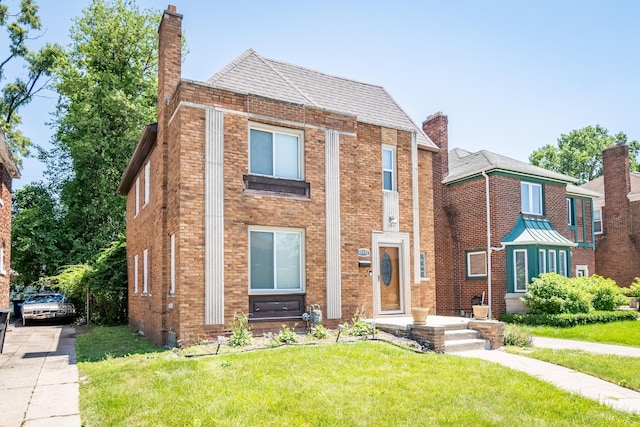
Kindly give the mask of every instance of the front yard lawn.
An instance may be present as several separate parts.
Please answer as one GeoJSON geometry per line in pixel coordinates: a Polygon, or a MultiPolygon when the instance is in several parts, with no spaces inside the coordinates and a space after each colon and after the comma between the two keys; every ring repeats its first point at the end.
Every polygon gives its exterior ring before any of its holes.
{"type": "Polygon", "coordinates": [[[618,412],[585,398],[566,392],[533,377],[488,362],[441,354],[419,354],[382,342],[363,341],[354,343],[277,348],[194,358],[181,357],[170,351],[79,363],[80,374],[85,379],[80,388],[81,421],[88,426],[249,426],[342,426],[459,425],[496,426],[511,425],[561,426],[592,425],[639,425],[640,416],[618,412]]]}
{"type": "Polygon", "coordinates": [[[640,346],[640,321],[622,321],[620,322],[600,323],[596,324],[582,325],[569,328],[560,328],[544,326],[518,326],[530,334],[536,336],[540,336],[552,338],[573,339],[583,341],[632,346],[640,346]]]}

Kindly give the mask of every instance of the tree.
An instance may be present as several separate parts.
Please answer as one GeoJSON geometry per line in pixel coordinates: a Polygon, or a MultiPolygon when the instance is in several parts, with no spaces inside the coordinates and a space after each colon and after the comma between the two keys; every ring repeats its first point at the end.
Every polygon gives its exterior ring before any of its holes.
{"type": "Polygon", "coordinates": [[[640,172],[640,165],[637,158],[640,153],[640,144],[636,141],[627,142],[627,135],[621,132],[615,135],[609,135],[608,130],[596,124],[595,128],[591,126],[572,131],[568,134],[561,134],[557,141],[557,147],[549,144],[533,152],[529,157],[529,161],[534,165],[571,176],[577,178],[581,184],[603,175],[602,156],[602,150],[614,144],[629,144],[631,170],[640,172]]]}
{"type": "Polygon", "coordinates": [[[1,89],[0,106],[0,128],[5,135],[16,161],[20,164],[20,157],[28,155],[32,142],[21,133],[17,128],[21,122],[21,118],[17,113],[20,108],[30,103],[34,96],[49,86],[53,70],[62,54],[61,46],[54,44],[46,44],[36,52],[28,49],[27,42],[34,39],[33,32],[41,29],[41,22],[38,14],[38,7],[34,0],[21,0],[19,12],[10,15],[8,6],[0,1],[0,27],[6,27],[8,40],[0,42],[0,46],[6,46],[0,49],[0,84],[6,79],[6,74],[9,64],[20,60],[24,62],[24,67],[27,71],[26,75],[19,75],[1,89]]]}
{"type": "Polygon", "coordinates": [[[65,209],[65,227],[73,243],[68,264],[75,264],[85,262],[125,231],[125,199],[116,193],[120,179],[144,126],[156,120],[157,102],[157,29],[160,13],[149,11],[141,12],[132,0],[93,0],[76,21],[70,31],[71,44],[58,69],[55,85],[60,96],[55,116],[54,149],[46,155],[49,173],[60,178],[60,200],[65,209]]]}
{"type": "Polygon", "coordinates": [[[19,273],[14,282],[19,286],[30,285],[37,281],[41,276],[55,273],[62,264],[65,257],[65,252],[68,247],[68,242],[61,226],[61,213],[55,198],[43,183],[28,185],[16,191],[13,197],[12,216],[12,242],[11,255],[12,268],[19,273]]]}

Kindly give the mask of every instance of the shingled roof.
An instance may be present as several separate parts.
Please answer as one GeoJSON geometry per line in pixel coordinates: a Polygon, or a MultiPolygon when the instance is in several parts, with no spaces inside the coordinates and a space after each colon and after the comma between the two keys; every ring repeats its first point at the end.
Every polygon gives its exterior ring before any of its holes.
{"type": "Polygon", "coordinates": [[[567,183],[574,183],[578,180],[570,176],[551,171],[520,161],[485,150],[474,153],[468,151],[460,148],[454,148],[449,152],[448,161],[449,173],[442,182],[449,183],[468,178],[483,172],[496,171],[512,172],[513,173],[542,178],[567,183]]]}
{"type": "Polygon", "coordinates": [[[383,87],[360,82],[330,75],[298,66],[262,57],[252,49],[248,50],[208,80],[207,83],[215,87],[236,92],[256,95],[355,116],[360,122],[402,130],[416,132],[418,145],[438,149],[420,127],[415,124],[383,87]]]}

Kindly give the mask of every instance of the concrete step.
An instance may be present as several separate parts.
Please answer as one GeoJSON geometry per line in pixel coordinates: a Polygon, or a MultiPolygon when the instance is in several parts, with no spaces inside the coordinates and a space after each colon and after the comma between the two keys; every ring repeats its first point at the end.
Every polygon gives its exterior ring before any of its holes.
{"type": "Polygon", "coordinates": [[[482,350],[486,349],[487,343],[485,339],[465,339],[459,340],[445,341],[445,352],[450,353],[473,350],[482,350]]]}
{"type": "Polygon", "coordinates": [[[454,330],[445,330],[445,342],[457,340],[474,339],[478,338],[478,332],[474,330],[466,329],[456,329],[454,330]]]}

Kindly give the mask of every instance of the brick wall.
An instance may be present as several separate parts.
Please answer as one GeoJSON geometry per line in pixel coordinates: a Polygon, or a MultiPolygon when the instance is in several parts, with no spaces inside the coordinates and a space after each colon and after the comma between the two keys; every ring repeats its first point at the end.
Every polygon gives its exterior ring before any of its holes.
{"type": "Polygon", "coordinates": [[[3,205],[0,209],[0,243],[4,248],[4,263],[0,269],[5,272],[0,275],[0,308],[6,308],[10,307],[9,295],[10,287],[10,265],[11,243],[11,216],[12,196],[11,192],[12,188],[12,178],[4,165],[0,165],[0,199],[2,199],[3,205]]]}
{"type": "Polygon", "coordinates": [[[640,259],[640,222],[638,218],[640,211],[640,202],[630,202],[627,195],[631,190],[629,172],[629,157],[628,146],[623,144],[610,147],[603,151],[605,205],[602,209],[603,223],[603,234],[598,237],[596,247],[596,273],[605,277],[613,278],[619,286],[627,287],[633,282],[634,278],[640,276],[640,268],[638,263],[630,261],[640,259]]]}

